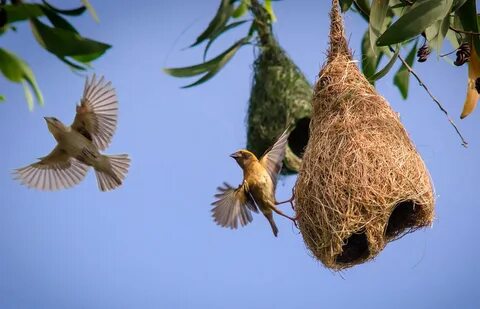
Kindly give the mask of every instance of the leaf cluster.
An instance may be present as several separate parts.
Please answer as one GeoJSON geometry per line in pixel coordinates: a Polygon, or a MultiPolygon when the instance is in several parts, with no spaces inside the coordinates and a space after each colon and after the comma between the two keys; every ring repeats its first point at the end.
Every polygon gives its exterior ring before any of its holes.
{"type": "MultiPolygon", "coordinates": [[[[175,77],[190,77],[202,75],[199,79],[194,82],[181,88],[189,88],[203,83],[215,76],[231,59],[240,48],[245,45],[251,44],[259,32],[258,21],[246,16],[252,11],[252,7],[258,4],[257,0],[221,0],[217,12],[204,31],[198,36],[193,44],[188,47],[195,47],[206,42],[203,54],[203,62],[192,66],[173,68],[164,68],[164,71],[168,74],[175,77]],[[246,35],[235,42],[223,52],[209,60],[206,60],[208,52],[213,43],[224,33],[247,23],[251,23],[249,29],[246,35]]],[[[269,20],[266,22],[269,24],[276,19],[272,7],[272,0],[265,0],[262,8],[267,14],[269,20]]]]}
{"type": "MultiPolygon", "coordinates": [[[[392,68],[402,47],[408,47],[409,51],[406,57],[406,61],[409,66],[413,65],[417,51],[419,41],[423,41],[424,46],[429,50],[435,50],[439,55],[445,39],[448,39],[454,48],[458,48],[463,42],[470,42],[480,51],[479,35],[469,35],[468,33],[478,33],[479,31],[475,0],[340,0],[341,9],[345,12],[350,9],[359,14],[368,22],[368,27],[363,37],[361,50],[362,54],[362,70],[365,76],[373,83],[387,74],[392,68]],[[381,59],[386,55],[392,57],[382,69],[378,69],[381,59]],[[389,48],[394,48],[393,56],[389,48]]],[[[409,72],[403,63],[394,76],[394,83],[398,88],[403,98],[407,98],[409,83],[409,72]]]]}
{"type": "MultiPolygon", "coordinates": [[[[40,46],[66,64],[73,70],[83,71],[90,67],[90,63],[104,54],[110,45],[81,36],[77,30],[66,18],[82,15],[87,9],[98,22],[98,17],[88,0],[82,0],[83,5],[73,9],[60,9],[43,0],[42,3],[26,3],[16,0],[8,4],[4,1],[0,2],[0,36],[9,31],[16,31],[16,24],[22,22],[28,22],[33,35],[40,46]]],[[[12,52],[4,48],[0,48],[0,70],[7,79],[13,82],[22,83],[29,108],[34,109],[32,90],[39,104],[43,105],[43,98],[33,73],[27,63],[12,52]]],[[[1,95],[0,98],[6,99],[1,95]]]]}

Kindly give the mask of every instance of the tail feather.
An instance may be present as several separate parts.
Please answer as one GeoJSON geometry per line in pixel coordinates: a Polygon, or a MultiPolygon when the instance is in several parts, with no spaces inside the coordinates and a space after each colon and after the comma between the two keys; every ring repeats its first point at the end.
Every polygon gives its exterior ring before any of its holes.
{"type": "Polygon", "coordinates": [[[273,233],[276,238],[277,236],[279,231],[273,218],[273,214],[271,213],[269,214],[265,214],[265,216],[269,222],[271,226],[272,230],[273,233]]]}
{"type": "Polygon", "coordinates": [[[112,190],[120,186],[125,178],[129,168],[130,164],[130,158],[125,154],[120,155],[116,155],[104,156],[104,157],[108,163],[109,169],[95,169],[98,185],[101,191],[107,191],[112,190]]]}

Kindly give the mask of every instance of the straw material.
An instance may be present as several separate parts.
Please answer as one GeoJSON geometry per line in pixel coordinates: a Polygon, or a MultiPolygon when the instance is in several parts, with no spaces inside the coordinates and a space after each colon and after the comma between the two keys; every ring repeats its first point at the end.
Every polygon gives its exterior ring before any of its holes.
{"type": "Polygon", "coordinates": [[[296,185],[296,210],[300,229],[306,245],[314,256],[327,267],[336,270],[343,269],[372,259],[385,247],[386,243],[417,229],[431,225],[434,217],[434,193],[430,177],[424,163],[409,138],[397,115],[360,72],[352,58],[344,35],[342,18],[338,11],[338,0],[333,0],[331,19],[330,47],[327,62],[322,69],[314,90],[312,119],[310,125],[310,136],[296,185]]]}

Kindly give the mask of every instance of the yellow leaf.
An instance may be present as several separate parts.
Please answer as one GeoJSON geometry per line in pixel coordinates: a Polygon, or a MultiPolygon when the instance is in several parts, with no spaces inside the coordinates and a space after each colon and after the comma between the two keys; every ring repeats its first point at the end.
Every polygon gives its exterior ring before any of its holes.
{"type": "Polygon", "coordinates": [[[468,63],[468,75],[467,94],[462,113],[460,117],[462,119],[468,116],[475,108],[480,97],[480,95],[475,86],[476,79],[480,77],[480,63],[477,54],[472,43],[470,59],[468,63]]]}
{"type": "Polygon", "coordinates": [[[272,22],[276,22],[277,19],[275,14],[273,10],[272,3],[272,1],[270,0],[265,0],[265,8],[269,14],[272,22]]]}

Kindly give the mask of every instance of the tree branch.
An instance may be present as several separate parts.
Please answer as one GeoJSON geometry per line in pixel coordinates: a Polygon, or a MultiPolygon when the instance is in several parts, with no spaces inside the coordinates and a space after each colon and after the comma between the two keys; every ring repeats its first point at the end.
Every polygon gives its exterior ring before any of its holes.
{"type": "MultiPolygon", "coordinates": [[[[448,120],[453,127],[460,138],[462,142],[462,146],[467,147],[468,147],[468,143],[463,136],[456,125],[450,117],[448,113],[448,112],[438,100],[431,92],[429,89],[412,68],[403,58],[399,53],[398,57],[409,72],[410,73],[416,78],[420,85],[424,88],[427,93],[440,109],[446,116],[448,120]]],[[[394,52],[393,48],[389,47],[392,52],[394,52]]]]}

